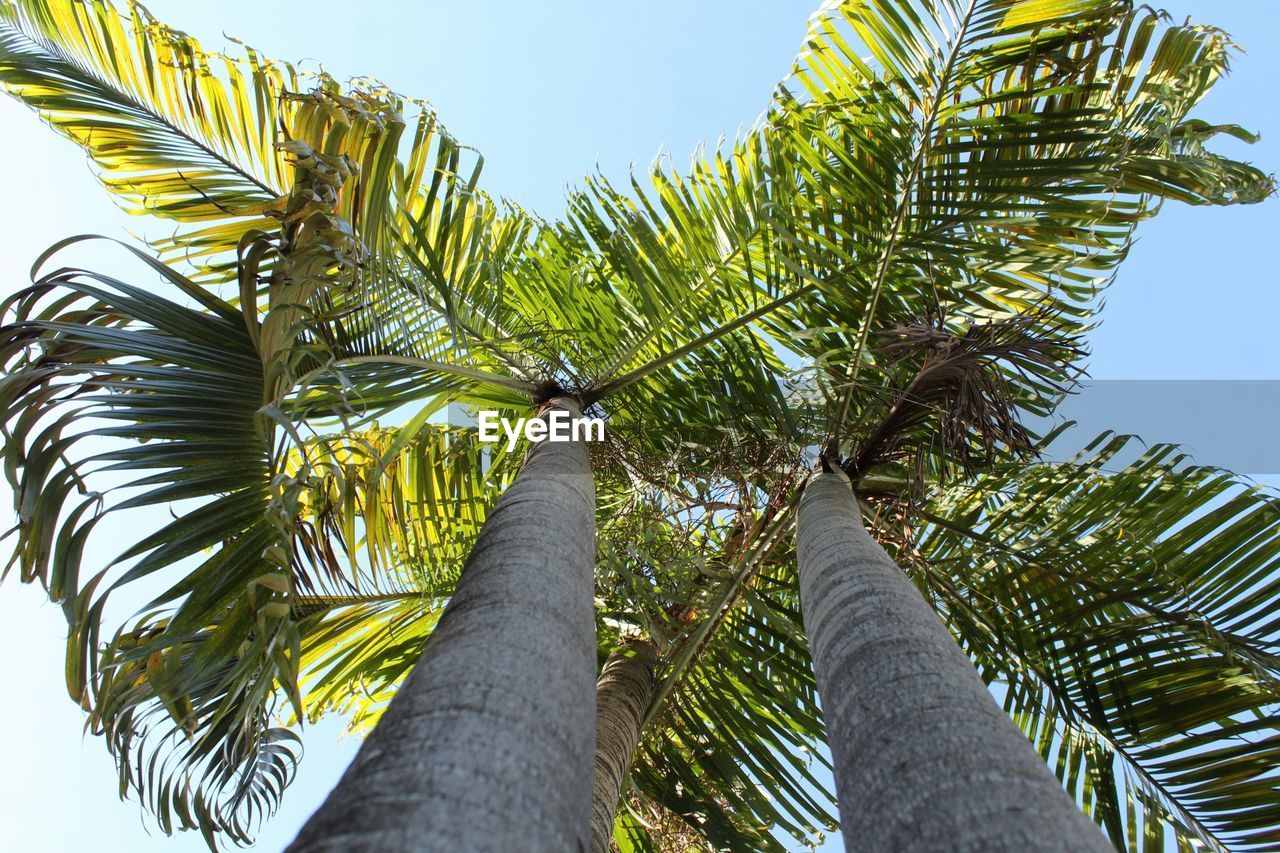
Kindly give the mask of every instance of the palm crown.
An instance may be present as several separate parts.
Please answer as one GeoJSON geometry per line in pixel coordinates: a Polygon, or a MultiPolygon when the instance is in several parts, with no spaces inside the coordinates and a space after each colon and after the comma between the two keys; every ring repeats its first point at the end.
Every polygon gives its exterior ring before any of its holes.
{"type": "Polygon", "coordinates": [[[244,50],[240,59],[210,54],[133,3],[122,14],[105,2],[14,0],[0,5],[0,81],[58,131],[82,145],[124,208],[177,223],[174,233],[134,253],[165,281],[155,293],[95,272],[37,266],[32,285],[9,298],[3,338],[6,469],[19,514],[13,566],[63,604],[70,625],[68,685],[161,825],[246,841],[296,769],[296,722],[334,711],[372,728],[435,628],[489,511],[520,469],[517,457],[435,417],[450,403],[525,413],[567,393],[608,419],[610,440],[591,452],[600,538],[595,583],[600,653],[651,664],[615,840],[625,847],[778,848],[833,826],[833,798],[814,769],[825,737],[799,599],[793,543],[798,489],[815,451],[853,480],[873,533],[930,603],[1070,793],[1118,847],[1266,847],[1276,841],[1277,623],[1267,612],[1280,545],[1276,498],[1226,473],[1192,466],[1174,449],[1104,435],[1068,462],[1041,463],[1021,414],[1049,412],[1083,367],[1081,342],[1138,225],[1168,199],[1199,205],[1260,201],[1273,191],[1264,174],[1207,149],[1217,134],[1250,135],[1192,117],[1193,108],[1228,67],[1228,37],[1114,0],[853,1],[825,4],[767,114],[752,130],[680,171],[661,163],[623,189],[592,175],[554,223],[481,191],[479,158],[448,135],[429,108],[364,80],[346,86],[244,50]],[[199,500],[106,567],[81,567],[84,544],[110,512],[199,500]],[[139,581],[156,597],[135,619],[115,621],[108,594],[139,581]],[[124,487],[100,488],[120,471],[135,477],[124,487]]]}

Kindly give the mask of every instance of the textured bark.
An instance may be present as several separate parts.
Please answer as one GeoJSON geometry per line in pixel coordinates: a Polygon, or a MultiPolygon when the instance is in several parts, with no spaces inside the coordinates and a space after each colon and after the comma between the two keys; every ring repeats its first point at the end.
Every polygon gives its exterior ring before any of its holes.
{"type": "Polygon", "coordinates": [[[634,642],[625,649],[611,654],[604,666],[597,683],[596,744],[591,829],[593,853],[608,853],[611,849],[616,811],[623,781],[640,739],[643,718],[654,692],[654,671],[652,661],[657,651],[651,642],[634,642]]]}
{"type": "Polygon", "coordinates": [[[967,657],[914,586],[865,530],[848,479],[838,472],[816,475],[807,485],[799,509],[797,540],[803,622],[811,643],[816,676],[833,757],[842,830],[847,850],[869,851],[1110,851],[1104,836],[1075,805],[1024,736],[993,699],[967,657]]]}
{"type": "MultiPolygon", "coordinates": [[[[340,781],[291,846],[291,851],[577,851],[588,846],[594,737],[596,651],[593,615],[594,489],[585,445],[579,442],[535,444],[519,476],[492,510],[467,562],[455,592],[417,665],[340,781]]],[[[559,399],[554,403],[578,416],[577,404],[559,399]]]]}

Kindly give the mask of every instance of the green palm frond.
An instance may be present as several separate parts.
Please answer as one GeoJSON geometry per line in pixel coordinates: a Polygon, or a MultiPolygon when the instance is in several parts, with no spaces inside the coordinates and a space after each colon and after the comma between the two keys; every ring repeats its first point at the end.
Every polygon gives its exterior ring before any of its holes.
{"type": "MultiPolygon", "coordinates": [[[[121,696],[158,695],[167,727],[179,734],[204,727],[209,736],[192,747],[192,758],[216,753],[235,770],[211,779],[207,795],[168,783],[150,793],[162,827],[197,824],[245,837],[237,812],[272,802],[291,773],[292,738],[268,722],[266,684],[296,681],[296,625],[285,602],[296,577],[305,577],[294,560],[289,534],[298,485],[276,466],[277,446],[269,419],[263,415],[263,367],[239,313],[170,271],[168,281],[208,310],[196,311],[103,276],[57,270],[8,302],[15,321],[3,327],[5,464],[18,508],[16,560],[24,580],[39,580],[63,607],[69,620],[67,689],[90,710],[96,726],[110,730],[113,746],[128,749],[134,729],[115,730],[121,696]],[[175,503],[184,510],[89,576],[83,563],[86,545],[103,521],[128,516],[131,509],[175,503]],[[100,654],[99,638],[110,635],[107,601],[125,587],[143,590],[166,615],[121,632],[100,654]],[[198,636],[208,655],[189,658],[190,643],[198,636]],[[199,703],[189,700],[198,685],[199,703]]],[[[172,768],[152,763],[151,770],[166,775],[172,768]]]]}
{"type": "Polygon", "coordinates": [[[107,188],[128,211],[192,222],[238,218],[257,220],[280,205],[291,185],[291,175],[277,146],[276,129],[289,118],[280,94],[298,89],[298,77],[291,67],[269,62],[249,50],[244,64],[206,53],[195,40],[154,20],[139,3],[129,3],[125,16],[104,0],[6,0],[0,7],[0,82],[59,132],[86,149],[107,188]]]}
{"type": "Polygon", "coordinates": [[[776,204],[767,172],[766,139],[755,133],[736,141],[727,151],[699,152],[685,175],[659,161],[651,168],[646,183],[633,176],[629,193],[622,192],[601,176],[591,176],[585,190],[570,193],[568,213],[556,239],[579,252],[590,277],[599,283],[602,292],[577,298],[595,298],[608,312],[610,328],[588,337],[606,345],[592,378],[593,396],[608,396],[687,354],[705,351],[713,340],[744,317],[764,307],[787,278],[779,248],[783,241],[770,218],[776,204]]]}
{"type": "Polygon", "coordinates": [[[1155,212],[1162,197],[1217,203],[1258,201],[1272,192],[1272,182],[1256,169],[1208,154],[1202,145],[1219,131],[1187,115],[1225,68],[1231,45],[1220,32],[1190,25],[1168,27],[1154,14],[1115,0],[1057,3],[986,0],[911,2],[853,0],[827,4],[811,23],[805,49],[769,120],[782,160],[770,164],[775,174],[792,175],[793,232],[806,248],[806,283],[771,326],[776,339],[824,365],[834,392],[833,433],[859,422],[858,401],[880,382],[870,347],[874,335],[912,317],[924,317],[953,330],[977,321],[1040,313],[1076,333],[1087,329],[1096,294],[1128,250],[1136,224],[1155,212]]]}
{"type": "MultiPolygon", "coordinates": [[[[87,709],[119,760],[123,785],[137,790],[166,831],[187,826],[247,843],[256,820],[273,808],[292,773],[295,735],[277,723],[288,704],[299,717],[305,707],[299,685],[304,657],[356,642],[332,620],[367,615],[366,632],[407,611],[408,604],[355,604],[318,623],[309,606],[317,596],[380,595],[410,591],[439,600],[449,591],[461,556],[484,515],[477,507],[495,499],[512,468],[501,453],[491,457],[486,481],[472,431],[462,440],[423,422],[401,440],[385,433],[305,441],[290,401],[274,401],[265,384],[273,372],[241,310],[159,263],[139,255],[169,286],[204,309],[194,309],[120,281],[72,269],[57,269],[6,302],[1,353],[5,375],[0,387],[5,439],[4,463],[19,517],[13,562],[25,581],[39,581],[64,608],[69,621],[67,689],[87,709]],[[129,517],[131,509],[174,504],[175,517],[103,567],[85,567],[86,547],[107,520],[129,517]],[[131,590],[151,599],[144,617],[113,632],[114,599],[131,590]],[[383,514],[413,523],[389,531],[383,514]],[[391,581],[371,582],[378,567],[391,581]]],[[[414,365],[415,383],[451,388],[452,377],[414,365]]],[[[312,394],[304,402],[306,412],[341,413],[339,397],[320,407],[312,394]]],[[[330,661],[327,678],[351,678],[330,661]]]]}
{"type": "MultiPolygon", "coordinates": [[[[737,600],[696,662],[685,671],[680,683],[654,720],[631,769],[632,797],[639,803],[649,803],[684,822],[687,831],[703,839],[712,849],[787,850],[787,838],[806,844],[819,844],[823,833],[836,829],[834,800],[822,778],[830,766],[821,751],[825,736],[792,577],[784,562],[762,568],[737,600]]],[[[626,826],[625,833],[640,850],[659,840],[639,822],[626,826]]]]}
{"type": "MultiPolygon", "coordinates": [[[[474,429],[428,424],[389,430],[374,428],[357,433],[317,439],[310,449],[312,477],[301,506],[307,529],[305,550],[331,548],[341,551],[331,559],[346,563],[351,580],[347,585],[358,594],[320,596],[327,609],[314,625],[307,621],[301,644],[301,683],[307,718],[314,721],[331,712],[347,717],[353,730],[369,730],[418,659],[490,508],[518,473],[519,454],[506,452],[504,445],[480,445],[474,429]],[[380,592],[359,595],[363,588],[380,592]]],[[[310,609],[313,603],[303,599],[297,607],[310,609]]]]}
{"type": "MultiPolygon", "coordinates": [[[[597,177],[572,198],[567,220],[542,230],[526,259],[513,267],[501,298],[524,319],[540,306],[547,355],[589,399],[607,400],[683,363],[749,342],[768,356],[785,348],[812,362],[830,399],[830,427],[853,441],[857,424],[878,416],[865,408],[887,405],[875,389],[891,384],[872,353],[877,336],[918,317],[957,337],[977,323],[1014,317],[1045,319],[1045,331],[1074,336],[1088,328],[1098,293],[1127,251],[1138,222],[1154,214],[1163,198],[1219,203],[1257,201],[1271,192],[1272,182],[1254,168],[1209,154],[1204,145],[1218,131],[1245,136],[1230,126],[1212,127],[1187,115],[1225,67],[1231,46],[1220,32],[1191,26],[1174,27],[1121,1],[1069,5],[987,2],[951,9],[949,4],[834,3],[815,18],[807,48],[793,75],[798,93],[783,89],[765,123],[725,151],[697,157],[686,176],[660,166],[626,195],[597,177]],[[858,56],[861,48],[876,56],[870,65],[858,56]]],[[[733,389],[766,406],[775,381],[737,384],[733,389]]],[[[1045,388],[1060,382],[1060,365],[1043,365],[1024,378],[1045,388]]],[[[635,392],[659,407],[669,384],[661,377],[635,392]]]]}
{"type": "Polygon", "coordinates": [[[1191,466],[1175,446],[1158,445],[1135,454],[1131,438],[1103,436],[1070,462],[994,471],[970,486],[945,492],[926,506],[913,560],[918,578],[989,679],[1003,683],[1006,704],[1071,790],[1122,850],[1160,848],[1167,836],[1183,848],[1268,850],[1277,843],[1280,737],[1280,624],[1267,605],[1277,594],[1276,568],[1280,565],[1280,499],[1220,470],[1191,466]]]}
{"type": "Polygon", "coordinates": [[[319,437],[300,448],[291,464],[304,465],[309,473],[309,487],[302,500],[302,511],[315,529],[315,541],[336,544],[353,563],[360,558],[374,575],[384,572],[407,573],[423,588],[448,588],[453,569],[465,560],[467,544],[479,533],[488,507],[513,479],[519,464],[519,454],[507,451],[506,444],[485,445],[479,442],[474,429],[425,423],[419,418],[402,428],[382,429],[376,425],[358,432],[319,437]]]}
{"type": "Polygon", "coordinates": [[[285,215],[296,174],[296,159],[308,157],[308,146],[328,156],[346,156],[363,175],[361,193],[349,192],[339,214],[361,234],[389,240],[381,230],[396,202],[421,218],[418,227],[435,227],[435,211],[412,210],[414,197],[457,197],[448,180],[473,189],[479,166],[440,127],[433,113],[421,105],[415,124],[403,119],[404,100],[373,83],[346,92],[324,73],[301,75],[290,65],[269,60],[245,46],[242,59],[208,52],[193,37],[159,23],[137,2],[128,2],[124,13],[105,0],[7,0],[0,8],[0,83],[58,131],[85,149],[112,195],[129,211],[192,224],[215,222],[207,231],[189,233],[160,244],[190,260],[233,253],[245,234],[285,215]],[[410,145],[406,163],[396,161],[406,136],[410,145]],[[334,116],[345,126],[335,133],[334,116]]]}
{"type": "Polygon", "coordinates": [[[108,189],[127,211],[180,222],[177,233],[151,241],[165,260],[186,265],[191,278],[204,285],[240,281],[240,300],[247,304],[276,259],[268,238],[321,204],[333,218],[324,236],[360,268],[359,286],[341,297],[330,292],[329,320],[349,351],[432,358],[431,354],[500,336],[470,307],[469,292],[488,285],[529,227],[518,215],[499,224],[496,207],[476,189],[481,162],[445,132],[430,107],[403,98],[371,81],[345,89],[323,73],[303,75],[246,47],[241,58],[206,52],[194,38],[156,22],[139,3],[130,2],[124,14],[104,0],[13,0],[0,5],[0,84],[88,153],[108,189]],[[310,196],[299,196],[299,175],[321,172],[333,182],[328,187],[309,182],[310,196]]]}

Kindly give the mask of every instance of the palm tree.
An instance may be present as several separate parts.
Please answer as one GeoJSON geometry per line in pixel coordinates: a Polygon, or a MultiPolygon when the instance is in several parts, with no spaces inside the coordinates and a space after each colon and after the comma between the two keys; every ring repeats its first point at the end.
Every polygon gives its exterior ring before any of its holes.
{"type": "MultiPolygon", "coordinates": [[[[341,467],[324,442],[304,443],[297,432],[310,418],[368,419],[348,401],[347,386],[359,387],[360,404],[381,412],[421,396],[519,405],[542,390],[518,376],[529,368],[494,344],[487,344],[488,358],[518,375],[506,378],[471,366],[423,358],[438,353],[442,323],[424,318],[423,310],[444,318],[457,331],[492,322],[467,304],[456,310],[448,304],[463,292],[461,264],[469,264],[479,289],[490,283],[475,270],[501,276],[503,241],[522,234],[521,220],[494,225],[484,202],[455,172],[457,145],[433,134],[433,118],[423,116],[407,165],[381,158],[404,128],[394,106],[370,93],[352,99],[321,78],[314,94],[281,101],[260,119],[270,125],[276,119],[291,127],[282,164],[262,147],[244,146],[266,160],[256,171],[292,177],[292,187],[277,199],[213,198],[218,187],[189,186],[209,173],[189,177],[180,158],[146,160],[145,171],[162,164],[179,171],[179,193],[193,192],[234,222],[179,237],[174,243],[212,255],[236,249],[241,308],[200,292],[196,283],[166,269],[163,273],[228,323],[242,322],[245,330],[223,329],[220,333],[243,344],[230,364],[193,362],[186,352],[217,337],[217,330],[190,331],[153,301],[146,311],[123,299],[89,285],[82,290],[95,326],[122,318],[121,328],[95,334],[91,327],[51,361],[38,353],[14,372],[20,405],[55,391],[61,381],[86,374],[108,386],[137,392],[135,416],[146,421],[153,388],[193,394],[201,388],[177,381],[194,367],[210,366],[206,386],[252,383],[238,405],[220,409],[251,440],[243,443],[255,466],[240,477],[191,478],[173,473],[174,486],[158,495],[219,493],[228,481],[271,485],[271,493],[247,488],[239,508],[220,517],[220,526],[199,515],[188,520],[194,529],[179,533],[180,522],[160,534],[180,541],[180,547],[158,548],[126,582],[170,564],[200,545],[234,541],[236,549],[222,549],[196,576],[221,572],[229,561],[239,569],[239,577],[221,574],[216,585],[185,598],[195,580],[183,579],[155,603],[182,600],[178,614],[151,619],[118,635],[97,671],[96,634],[106,596],[93,600],[98,584],[54,583],[54,597],[71,599],[73,650],[85,666],[71,685],[73,694],[94,703],[121,759],[122,777],[150,799],[168,829],[174,812],[180,825],[222,829],[238,840],[247,837],[239,816],[278,796],[289,775],[288,734],[271,725],[273,683],[281,683],[301,716],[303,704],[297,686],[305,626],[300,617],[314,611],[310,595],[302,609],[291,603],[321,583],[297,565],[309,557],[339,590],[337,562],[322,541],[300,555],[298,508],[316,473],[341,467]],[[142,755],[151,722],[140,709],[149,701],[169,712],[181,734],[205,727],[210,736],[186,754],[175,785],[165,778],[170,765],[151,762],[149,778],[134,774],[131,753],[142,755]],[[379,311],[400,311],[398,327],[364,325],[358,309],[363,300],[375,301],[379,311]],[[202,761],[209,788],[189,803],[185,783],[202,761]],[[261,538],[246,538],[238,532],[246,516],[264,518],[261,538]],[[404,382],[425,374],[464,382],[445,396],[439,382],[404,382]],[[447,272],[450,288],[436,305],[425,289],[447,272]],[[404,172],[422,171],[433,155],[438,167],[429,178],[406,183],[404,172]],[[248,593],[230,619],[224,609],[240,583],[248,593]],[[258,668],[246,666],[244,643],[260,647],[258,668]],[[249,211],[278,223],[233,221],[249,211]],[[377,389],[358,374],[380,366],[377,389]],[[238,737],[236,749],[217,750],[222,737],[238,737]],[[488,387],[488,392],[466,393],[466,382],[488,387]],[[406,284],[402,265],[407,261],[416,278],[406,284]],[[411,239],[418,247],[406,255],[399,243],[411,239]],[[418,302],[417,313],[404,310],[409,299],[418,302]],[[403,217],[386,227],[389,210],[403,217]],[[158,349],[147,344],[158,338],[170,343],[158,349]],[[268,497],[265,511],[254,504],[268,497]]],[[[479,537],[466,576],[451,599],[424,660],[466,664],[478,692],[472,707],[491,703],[489,734],[476,733],[498,755],[511,756],[528,789],[520,796],[509,780],[495,773],[491,756],[469,754],[475,778],[489,786],[467,796],[485,812],[506,792],[518,794],[504,827],[485,820],[456,822],[457,800],[436,813],[440,838],[448,825],[491,829],[493,843],[527,842],[531,832],[523,814],[544,812],[547,787],[564,793],[564,814],[548,819],[546,845],[558,846],[586,836],[588,796],[573,793],[590,791],[592,666],[588,662],[593,623],[588,608],[592,507],[585,453],[577,453],[576,465],[529,462],[530,474],[542,468],[544,476],[517,483],[493,511],[505,522],[479,537]],[[522,622],[553,612],[564,613],[564,649],[511,631],[522,622]],[[578,608],[570,605],[569,584],[528,545],[546,538],[564,547],[564,564],[578,580],[578,608]],[[554,598],[539,610],[502,583],[534,581],[540,572],[550,572],[538,587],[554,598]],[[506,652],[511,647],[548,652],[551,669],[531,668],[506,652]],[[539,770],[514,749],[532,743],[545,743],[547,762],[539,770]],[[494,671],[478,680],[471,655],[482,646],[494,671]],[[521,733],[508,722],[526,714],[534,727],[521,733]],[[558,678],[569,691],[544,707],[558,678]],[[564,497],[576,494],[588,502],[575,513],[564,497]],[[520,695],[512,678],[523,678],[536,695],[520,695]],[[575,648],[583,667],[563,666],[575,648]],[[560,753],[576,742],[577,764],[560,753]],[[522,565],[540,569],[512,574],[522,565]]],[[[37,36],[15,26],[9,34],[14,84],[44,108],[53,104],[41,83],[54,79],[84,101],[105,97],[145,114],[181,85],[181,72],[206,73],[206,58],[186,40],[133,10],[133,28],[149,40],[144,54],[120,40],[126,31],[110,18],[89,21],[96,38],[80,45],[91,53],[105,43],[111,63],[133,59],[146,80],[120,94],[85,69],[84,55],[61,49],[57,41],[79,21],[83,6],[34,4],[11,17],[37,36]],[[147,65],[151,53],[174,63],[147,65]]],[[[213,90],[210,103],[197,104],[178,120],[161,115],[142,129],[163,137],[152,149],[202,149],[213,160],[247,152],[200,141],[214,126],[204,120],[227,106],[213,90]]],[[[65,316],[58,305],[40,317],[39,301],[59,285],[74,289],[75,273],[60,271],[20,297],[10,343],[20,360],[32,335],[55,334],[60,323],[86,317],[80,306],[65,316]]],[[[342,803],[366,803],[378,795],[353,772],[348,784],[365,796],[339,795],[315,826],[338,820],[350,842],[353,828],[338,811],[342,803]]],[[[200,415],[190,409],[145,434],[181,443],[191,461],[189,436],[200,415]]],[[[257,103],[275,104],[286,73],[258,66],[251,81],[259,89],[257,103]]],[[[37,481],[45,472],[27,465],[22,491],[56,504],[67,492],[41,489],[37,481]]],[[[407,766],[457,766],[423,748],[406,755],[407,766]]],[[[35,578],[44,567],[39,550],[25,553],[24,575],[35,578]]],[[[455,690],[435,718],[457,721],[455,690]]],[[[441,732],[437,745],[464,745],[457,729],[441,732]]],[[[230,91],[246,92],[251,80],[234,70],[230,91]]],[[[299,844],[327,843],[333,837],[321,830],[299,844]]],[[[246,193],[272,192],[267,183],[254,179],[246,193]]],[[[427,694],[458,682],[428,680],[427,694]]],[[[387,822],[378,818],[370,828],[386,840],[387,822]]],[[[410,709],[388,719],[411,721],[422,716],[410,709]]],[[[125,558],[155,547],[160,539],[152,537],[125,558]]],[[[211,264],[197,273],[216,277],[219,266],[211,264]]],[[[381,466],[396,457],[390,452],[376,456],[381,466]]],[[[540,242],[532,248],[556,252],[556,246],[540,242]]],[[[191,214],[196,220],[210,216],[208,207],[191,214]]],[[[113,457],[109,452],[86,461],[102,463],[113,457]]],[[[159,454],[136,464],[165,463],[159,454]]],[[[100,412],[83,410],[71,416],[84,418],[100,412]]],[[[356,593],[365,585],[356,577],[351,582],[356,593]]],[[[70,466],[57,476],[75,478],[70,466]]],[[[137,144],[131,156],[151,149],[137,144]]],[[[337,594],[335,608],[348,600],[337,594]]],[[[212,447],[202,459],[213,462],[212,447]]]]}
{"type": "MultiPolygon", "coordinates": [[[[289,849],[411,849],[422,846],[424,830],[441,849],[584,849],[594,740],[595,635],[591,611],[594,556],[594,490],[584,442],[536,444],[514,482],[491,510],[452,595],[412,675],[337,786],[289,849]],[[520,821],[501,820],[507,814],[523,815],[520,821]]],[[[554,397],[547,408],[582,415],[575,402],[554,397]]]]}
{"type": "MultiPolygon", "coordinates": [[[[1240,624],[1269,563],[1236,563],[1228,540],[1197,556],[1236,575],[1228,601],[1207,591],[1203,609],[1159,600],[1178,585],[1131,583],[1110,603],[1050,572],[973,577],[991,527],[968,509],[998,477],[1025,471],[1017,412],[1047,408],[1080,357],[1070,340],[1088,328],[1097,291],[1161,198],[1207,203],[1257,200],[1271,191],[1260,172],[1204,150],[1213,134],[1244,132],[1187,118],[1227,62],[1226,38],[1202,27],[1172,27],[1123,3],[838,3],[814,20],[804,57],[765,121],[732,146],[623,194],[599,177],[571,197],[566,221],[547,224],[478,192],[475,170],[428,110],[409,126],[404,99],[372,86],[346,91],[323,77],[306,80],[250,51],[244,64],[216,59],[131,6],[131,25],[68,0],[26,0],[1,6],[0,81],[85,148],[123,203],[181,224],[153,249],[188,268],[153,267],[202,308],[193,310],[105,278],[59,269],[16,298],[4,341],[8,470],[20,502],[21,569],[65,603],[72,628],[72,695],[84,702],[162,824],[248,837],[247,815],[275,801],[292,771],[291,732],[275,724],[281,695],[297,714],[351,708],[367,727],[423,648],[495,493],[513,478],[513,465],[464,454],[445,467],[438,492],[404,479],[404,469],[431,470],[430,413],[455,400],[525,412],[552,388],[604,409],[617,440],[593,467],[599,516],[651,501],[714,505],[707,495],[728,485],[737,491],[738,538],[716,508],[671,529],[707,528],[697,545],[721,553],[704,571],[646,576],[651,560],[618,560],[604,611],[641,624],[660,650],[620,832],[642,843],[671,816],[714,846],[778,847],[771,826],[805,837],[828,822],[829,800],[800,756],[824,737],[795,596],[796,465],[778,460],[827,442],[865,500],[886,512],[871,528],[924,587],[984,676],[1011,684],[1005,705],[1059,767],[1059,778],[1119,845],[1173,830],[1177,838],[1264,844],[1276,821],[1260,768],[1270,747],[1244,715],[1274,704],[1273,629],[1240,624]],[[176,578],[150,615],[97,649],[112,581],[78,579],[81,548],[100,517],[97,493],[70,505],[96,466],[159,469],[123,507],[201,496],[209,502],[131,549],[125,583],[165,570],[176,578]],[[1198,668],[1196,709],[1224,701],[1233,716],[1133,719],[1133,696],[1152,697],[1150,642],[1198,668]],[[70,428],[103,411],[123,426],[81,433],[150,443],[77,458],[70,428]],[[363,430],[375,416],[426,404],[385,448],[363,430]],[[41,407],[83,376],[111,394],[65,399],[58,423],[40,425],[41,407]],[[1198,643],[1208,613],[1226,608],[1230,655],[1198,643]],[[1014,589],[1022,623],[986,607],[986,580],[1014,589]],[[799,402],[787,389],[783,348],[809,364],[799,402]],[[1243,657],[1253,666],[1236,694],[1217,683],[1243,657]],[[1053,638],[1085,624],[1068,655],[1053,638]],[[390,622],[409,629],[392,644],[378,634],[390,622]],[[683,421],[683,442],[651,427],[683,421]],[[235,300],[213,297],[212,286],[236,282],[235,300]],[[214,548],[194,571],[178,560],[214,548]]],[[[1042,560],[1060,569],[1082,545],[1054,516],[1038,532],[1062,531],[1042,560]]],[[[372,794],[388,761],[365,758],[347,781],[372,794]]],[[[1244,531],[1273,518],[1274,504],[1255,497],[1238,507],[1244,531]]],[[[1203,482],[1171,503],[1170,518],[1193,519],[1203,482]]],[[[578,779],[575,837],[586,839],[587,770],[578,779]]],[[[475,664],[501,690],[505,669],[496,654],[475,664]]],[[[528,813],[510,811],[494,837],[522,828],[528,813]]],[[[1048,481],[1022,495],[1030,505],[1057,491],[1048,481]]],[[[336,826],[340,797],[311,826],[336,826]]],[[[1082,500],[1085,527],[1111,521],[1082,500]]],[[[505,634],[494,628],[471,639],[492,649],[505,634]]],[[[643,556],[647,540],[628,533],[619,541],[643,556]]],[[[387,732],[409,724],[393,704],[387,732]]],[[[487,769],[492,754],[475,750],[466,759],[487,769]]],[[[509,735],[490,725],[484,744],[509,735]]]]}
{"type": "MultiPolygon", "coordinates": [[[[817,20],[797,75],[812,95],[799,108],[842,130],[849,125],[850,100],[902,130],[883,139],[853,141],[849,154],[871,158],[890,179],[886,203],[856,246],[869,259],[868,304],[846,372],[833,380],[831,439],[837,449],[865,369],[863,358],[878,300],[896,265],[937,272],[953,257],[954,271],[940,275],[944,282],[982,277],[999,268],[998,257],[1022,241],[1004,230],[1001,213],[1033,228],[1070,213],[1083,185],[1105,186],[1148,178],[1142,157],[1176,152],[1178,143],[1147,138],[1131,152],[1065,179],[1067,165],[1109,135],[1099,111],[1133,81],[1122,74],[1064,96],[1057,87],[1101,54],[1116,67],[1134,68],[1152,19],[1114,19],[1116,4],[1098,3],[1024,16],[1016,6],[971,2],[935,5],[917,28],[883,28],[892,4],[846,4],[817,20]],[[1048,133],[990,132],[1032,100],[1050,93],[1072,105],[1048,133]],[[851,29],[883,64],[874,73],[847,52],[841,35],[851,29]],[[847,63],[848,88],[822,87],[833,61],[847,63]],[[1034,225],[1008,203],[1031,196],[1037,199],[1034,225]],[[1024,146],[1030,160],[1011,169],[1010,146],[1024,146]],[[1054,43],[1053,60],[1041,67],[1046,37],[1054,43]],[[882,79],[907,83],[888,92],[875,87],[882,79]]],[[[808,482],[797,522],[797,557],[802,606],[833,752],[844,836],[850,849],[938,848],[949,844],[990,849],[1091,849],[1100,844],[996,706],[918,594],[865,531],[844,471],[837,468],[808,482]]],[[[1190,49],[1213,65],[1222,45],[1171,29],[1163,47],[1190,49]]],[[[947,464],[966,463],[972,441],[942,423],[939,433],[947,464]]],[[[1018,434],[997,422],[981,433],[980,451],[1001,445],[1018,453],[1018,434]]],[[[918,404],[926,393],[920,380],[956,358],[953,354],[925,367],[905,388],[899,403],[918,404]]],[[[1181,121],[1196,92],[1171,97],[1162,107],[1175,122],[1181,121]]],[[[940,332],[958,311],[943,304],[932,323],[940,332]]],[[[866,473],[866,457],[848,460],[848,473],[866,473]]],[[[1148,79],[1169,71],[1156,55],[1148,79]]],[[[958,400],[946,400],[952,418],[961,417],[958,400]]],[[[986,406],[999,413],[998,387],[986,406]]],[[[1034,267],[1037,250],[1024,254],[1034,267]]]]}
{"type": "Polygon", "coordinates": [[[801,502],[797,530],[797,556],[804,617],[831,739],[846,846],[881,850],[961,848],[1023,850],[1106,850],[1105,840],[1066,795],[1023,736],[993,700],[977,673],[915,588],[866,531],[847,476],[837,469],[809,480],[801,502]]]}
{"type": "Polygon", "coordinates": [[[651,701],[655,684],[653,660],[658,650],[652,641],[634,640],[609,656],[601,670],[597,685],[596,708],[596,743],[593,781],[591,831],[591,849],[597,853],[608,853],[612,848],[616,812],[625,776],[641,738],[644,715],[651,701]]]}

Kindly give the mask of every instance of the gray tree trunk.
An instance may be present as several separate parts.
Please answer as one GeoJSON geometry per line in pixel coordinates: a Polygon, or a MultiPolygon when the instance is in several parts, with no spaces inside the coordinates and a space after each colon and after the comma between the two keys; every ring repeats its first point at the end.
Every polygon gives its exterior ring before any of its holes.
{"type": "MultiPolygon", "coordinates": [[[[596,651],[593,611],[593,573],[595,542],[594,489],[586,448],[581,442],[543,442],[534,445],[520,474],[493,508],[469,557],[456,590],[416,666],[334,790],[289,847],[290,851],[580,851],[588,847],[594,746],[596,651]]],[[[580,416],[577,403],[559,398],[552,404],[580,416]]]]}
{"type": "Polygon", "coordinates": [[[797,541],[802,610],[833,756],[842,831],[847,849],[862,851],[1108,851],[1112,849],[1096,826],[1077,808],[1030,744],[993,699],[967,657],[916,588],[865,530],[848,478],[839,472],[815,475],[807,485],[799,507],[797,541]]]}
{"type": "Polygon", "coordinates": [[[591,829],[593,853],[608,853],[611,849],[616,812],[623,781],[640,739],[643,718],[654,692],[654,675],[653,660],[657,651],[651,642],[635,642],[609,656],[597,682],[596,743],[591,829]]]}

